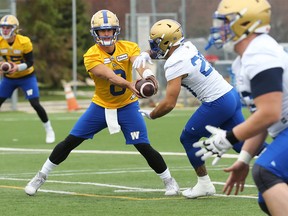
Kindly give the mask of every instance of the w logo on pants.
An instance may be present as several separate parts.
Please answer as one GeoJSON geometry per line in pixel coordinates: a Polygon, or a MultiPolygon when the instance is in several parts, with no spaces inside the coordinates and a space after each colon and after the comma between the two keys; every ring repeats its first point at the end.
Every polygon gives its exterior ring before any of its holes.
{"type": "Polygon", "coordinates": [[[134,131],[136,132],[132,132],[130,133],[132,140],[139,139],[139,136],[140,132],[138,131],[134,131]]]}

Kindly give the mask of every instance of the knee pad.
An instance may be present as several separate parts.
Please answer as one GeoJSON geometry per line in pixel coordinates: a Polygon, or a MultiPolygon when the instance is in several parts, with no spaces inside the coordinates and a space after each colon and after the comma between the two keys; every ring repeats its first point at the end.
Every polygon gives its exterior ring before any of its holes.
{"type": "Polygon", "coordinates": [[[285,182],[280,178],[265,168],[257,164],[254,164],[252,171],[252,175],[255,183],[258,189],[258,191],[262,194],[267,190],[277,184],[285,182]]]}

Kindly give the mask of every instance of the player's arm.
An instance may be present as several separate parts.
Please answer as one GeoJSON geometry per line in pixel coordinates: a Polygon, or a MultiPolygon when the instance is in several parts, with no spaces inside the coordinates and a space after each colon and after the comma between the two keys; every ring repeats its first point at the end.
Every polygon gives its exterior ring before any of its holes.
{"type": "Polygon", "coordinates": [[[253,157],[254,156],[259,153],[260,149],[265,141],[265,140],[267,136],[267,132],[263,132],[245,141],[237,160],[233,165],[229,167],[224,169],[225,172],[229,172],[230,173],[223,188],[223,192],[227,195],[230,195],[233,189],[234,187],[235,189],[234,194],[236,195],[244,190],[245,182],[249,172],[249,163],[253,157]]]}
{"type": "Polygon", "coordinates": [[[194,147],[202,147],[195,155],[198,156],[203,160],[205,160],[214,154],[217,155],[217,160],[212,160],[214,165],[221,156],[237,142],[246,140],[255,136],[260,133],[264,133],[271,125],[280,120],[282,109],[283,85],[282,87],[283,75],[283,69],[279,67],[280,68],[271,68],[257,74],[251,81],[251,91],[257,110],[245,121],[234,127],[232,131],[226,131],[210,126],[206,126],[206,128],[212,135],[211,137],[205,140],[201,140],[193,144],[194,147]]]}
{"type": "Polygon", "coordinates": [[[235,136],[239,140],[245,140],[256,135],[257,134],[267,130],[266,129],[274,123],[280,120],[282,111],[282,106],[283,88],[282,84],[283,78],[283,68],[271,68],[260,73],[254,77],[251,81],[251,90],[257,110],[244,122],[233,128],[233,132],[235,136]]]}
{"type": "Polygon", "coordinates": [[[260,149],[262,148],[268,135],[268,134],[267,130],[266,130],[262,132],[253,137],[246,140],[243,145],[241,149],[240,155],[238,158],[239,160],[244,162],[248,164],[252,158],[258,154],[259,154],[260,149]],[[246,152],[250,155],[246,157],[243,155],[241,158],[241,152],[246,152]],[[251,157],[249,161],[249,156],[251,157]]]}
{"type": "Polygon", "coordinates": [[[153,110],[150,114],[151,119],[155,119],[161,117],[165,115],[174,109],[175,105],[176,107],[177,100],[181,90],[181,84],[182,76],[181,76],[167,82],[166,90],[166,94],[164,99],[160,101],[160,102],[153,110]]]}
{"type": "Polygon", "coordinates": [[[100,64],[96,66],[89,70],[94,76],[102,79],[107,80],[113,84],[119,86],[123,88],[127,88],[134,92],[138,93],[138,92],[135,88],[134,84],[126,80],[120,76],[116,75],[113,70],[103,64],[100,64]]]}
{"type": "Polygon", "coordinates": [[[18,71],[22,71],[25,70],[30,67],[33,66],[34,62],[33,51],[30,52],[23,55],[24,59],[24,62],[19,64],[17,64],[13,62],[11,62],[13,65],[13,69],[12,67],[11,73],[18,71]]]}

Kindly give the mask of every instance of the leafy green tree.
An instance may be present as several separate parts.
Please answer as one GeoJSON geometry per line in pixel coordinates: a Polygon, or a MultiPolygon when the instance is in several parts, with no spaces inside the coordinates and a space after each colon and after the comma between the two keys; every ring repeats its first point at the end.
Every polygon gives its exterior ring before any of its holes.
{"type": "MultiPolygon", "coordinates": [[[[61,87],[61,80],[63,79],[69,82],[72,78],[72,53],[73,49],[72,38],[72,0],[27,0],[17,2],[17,16],[19,20],[22,33],[30,37],[34,46],[35,68],[37,75],[39,81],[50,87],[61,87]]],[[[85,9],[85,4],[80,0],[76,0],[76,6],[77,40],[77,75],[80,80],[88,76],[83,65],[83,55],[91,44],[93,43],[89,30],[90,24],[89,18],[86,14],[85,9]]]]}

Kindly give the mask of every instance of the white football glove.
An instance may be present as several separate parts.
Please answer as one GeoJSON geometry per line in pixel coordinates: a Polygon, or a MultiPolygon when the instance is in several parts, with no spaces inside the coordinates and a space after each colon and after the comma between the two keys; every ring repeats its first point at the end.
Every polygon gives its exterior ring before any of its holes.
{"type": "Polygon", "coordinates": [[[140,108],[139,112],[141,113],[143,117],[147,117],[148,119],[152,119],[150,115],[150,113],[153,111],[149,110],[141,110],[140,108]]]}
{"type": "Polygon", "coordinates": [[[142,68],[140,67],[144,68],[147,60],[149,62],[147,63],[153,64],[150,56],[147,52],[142,52],[135,60],[133,63],[133,68],[142,68]]]}
{"type": "Polygon", "coordinates": [[[199,157],[201,156],[201,160],[205,161],[208,158],[215,154],[216,158],[213,160],[212,165],[216,165],[221,158],[221,157],[225,152],[231,148],[232,148],[232,144],[226,139],[226,131],[219,128],[217,128],[209,125],[205,127],[207,131],[209,131],[212,135],[211,137],[205,140],[202,140],[197,142],[193,144],[193,147],[201,147],[201,149],[194,154],[199,157]]]}

